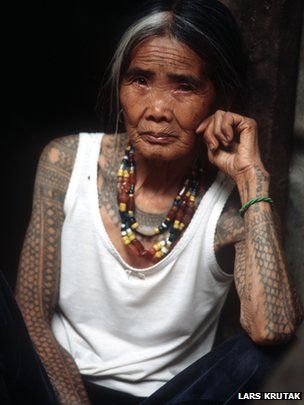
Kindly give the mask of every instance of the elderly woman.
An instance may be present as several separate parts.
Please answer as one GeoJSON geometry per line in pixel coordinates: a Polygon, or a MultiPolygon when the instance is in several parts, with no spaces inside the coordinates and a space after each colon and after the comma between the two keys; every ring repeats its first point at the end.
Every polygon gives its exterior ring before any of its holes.
{"type": "Polygon", "coordinates": [[[44,149],[39,163],[35,185],[33,211],[21,256],[17,290],[17,297],[31,335],[61,402],[65,404],[88,404],[87,391],[93,403],[188,403],[232,402],[240,389],[250,391],[256,389],[279,356],[278,344],[290,341],[303,316],[302,306],[289,280],[272,212],[272,201],[268,194],[269,176],[261,160],[258,144],[258,129],[255,120],[234,112],[240,102],[245,74],[245,66],[237,27],[228,9],[216,0],[171,0],[152,3],[123,36],[113,59],[109,83],[111,91],[111,117],[116,124],[115,133],[87,133],[55,139],[44,149]],[[241,324],[245,331],[211,351],[220,312],[233,278],[240,298],[241,324]]]}

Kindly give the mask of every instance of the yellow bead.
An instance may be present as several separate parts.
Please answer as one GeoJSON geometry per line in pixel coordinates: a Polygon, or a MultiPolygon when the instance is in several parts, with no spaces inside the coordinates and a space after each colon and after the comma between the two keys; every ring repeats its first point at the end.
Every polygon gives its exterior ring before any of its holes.
{"type": "Polygon", "coordinates": [[[131,145],[127,146],[126,150],[129,151],[131,150],[131,146],[129,146],[131,145]]]}
{"type": "Polygon", "coordinates": [[[176,200],[180,200],[182,198],[179,196],[180,195],[176,196],[176,200]]]}
{"type": "Polygon", "coordinates": [[[179,229],[180,221],[176,220],[174,222],[173,228],[175,229],[179,229]]]}
{"type": "Polygon", "coordinates": [[[161,251],[157,251],[155,255],[155,257],[160,258],[164,255],[163,254],[161,251]]]}
{"type": "Polygon", "coordinates": [[[159,234],[160,232],[158,228],[154,228],[154,234],[159,234]]]}
{"type": "Polygon", "coordinates": [[[129,240],[132,241],[135,239],[135,235],[133,233],[129,235],[129,240]]]}
{"type": "Polygon", "coordinates": [[[128,214],[131,216],[133,216],[134,212],[130,210],[129,212],[128,210],[128,214]]]}
{"type": "Polygon", "coordinates": [[[185,224],[184,223],[180,223],[179,228],[181,231],[185,226],[185,224]]]}
{"type": "Polygon", "coordinates": [[[192,196],[190,196],[190,201],[194,201],[193,202],[195,201],[195,196],[190,195],[192,196]]]}
{"type": "Polygon", "coordinates": [[[129,237],[127,236],[123,236],[122,238],[124,242],[128,241],[129,239],[129,237]]]}
{"type": "Polygon", "coordinates": [[[120,169],[118,171],[118,176],[122,177],[123,175],[123,171],[124,170],[120,169]]]}
{"type": "Polygon", "coordinates": [[[137,229],[139,225],[136,221],[135,224],[134,222],[131,226],[132,229],[137,229]]]}
{"type": "Polygon", "coordinates": [[[125,212],[126,210],[126,204],[124,203],[120,203],[119,205],[119,209],[121,212],[125,212]]]}
{"type": "Polygon", "coordinates": [[[153,244],[153,249],[157,251],[160,250],[161,247],[159,243],[158,243],[154,245],[153,244]]]}
{"type": "Polygon", "coordinates": [[[187,198],[188,197],[191,195],[189,191],[186,193],[187,198]]]}
{"type": "Polygon", "coordinates": [[[125,177],[129,177],[129,172],[126,170],[123,171],[123,176],[125,177]]]}

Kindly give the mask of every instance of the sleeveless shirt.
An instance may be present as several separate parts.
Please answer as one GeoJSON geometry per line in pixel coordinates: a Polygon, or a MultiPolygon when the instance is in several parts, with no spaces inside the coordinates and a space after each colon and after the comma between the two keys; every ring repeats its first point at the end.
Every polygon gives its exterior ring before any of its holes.
{"type": "Polygon", "coordinates": [[[203,196],[188,226],[175,246],[161,261],[146,269],[135,269],[124,261],[108,237],[99,211],[97,181],[98,161],[103,133],[81,133],[75,162],[64,203],[64,220],[61,238],[61,273],[58,310],[52,320],[52,330],[57,340],[73,357],[81,374],[88,375],[91,382],[113,389],[130,393],[136,396],[149,396],[186,367],[211,350],[221,309],[225,300],[233,276],[222,271],[217,263],[214,250],[214,239],[216,224],[234,184],[225,174],[219,171],[215,180],[203,196]]]}

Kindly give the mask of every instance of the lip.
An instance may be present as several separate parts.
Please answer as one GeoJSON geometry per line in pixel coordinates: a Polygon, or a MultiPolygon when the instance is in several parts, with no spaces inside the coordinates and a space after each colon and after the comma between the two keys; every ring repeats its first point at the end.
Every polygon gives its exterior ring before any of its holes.
{"type": "Polygon", "coordinates": [[[147,133],[142,133],[141,136],[149,142],[155,144],[168,144],[174,142],[176,137],[170,134],[159,133],[145,132],[147,133]]]}

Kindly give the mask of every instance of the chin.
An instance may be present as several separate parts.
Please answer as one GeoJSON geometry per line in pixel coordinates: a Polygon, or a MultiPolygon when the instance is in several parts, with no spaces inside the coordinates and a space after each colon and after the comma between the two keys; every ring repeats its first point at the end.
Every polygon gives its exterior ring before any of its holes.
{"type": "Polygon", "coordinates": [[[187,148],[182,149],[177,146],[177,141],[173,143],[167,144],[152,144],[144,141],[144,140],[140,140],[134,143],[135,148],[137,153],[143,157],[148,160],[169,161],[179,159],[186,156],[190,154],[192,150],[192,148],[188,150],[187,148]]]}

